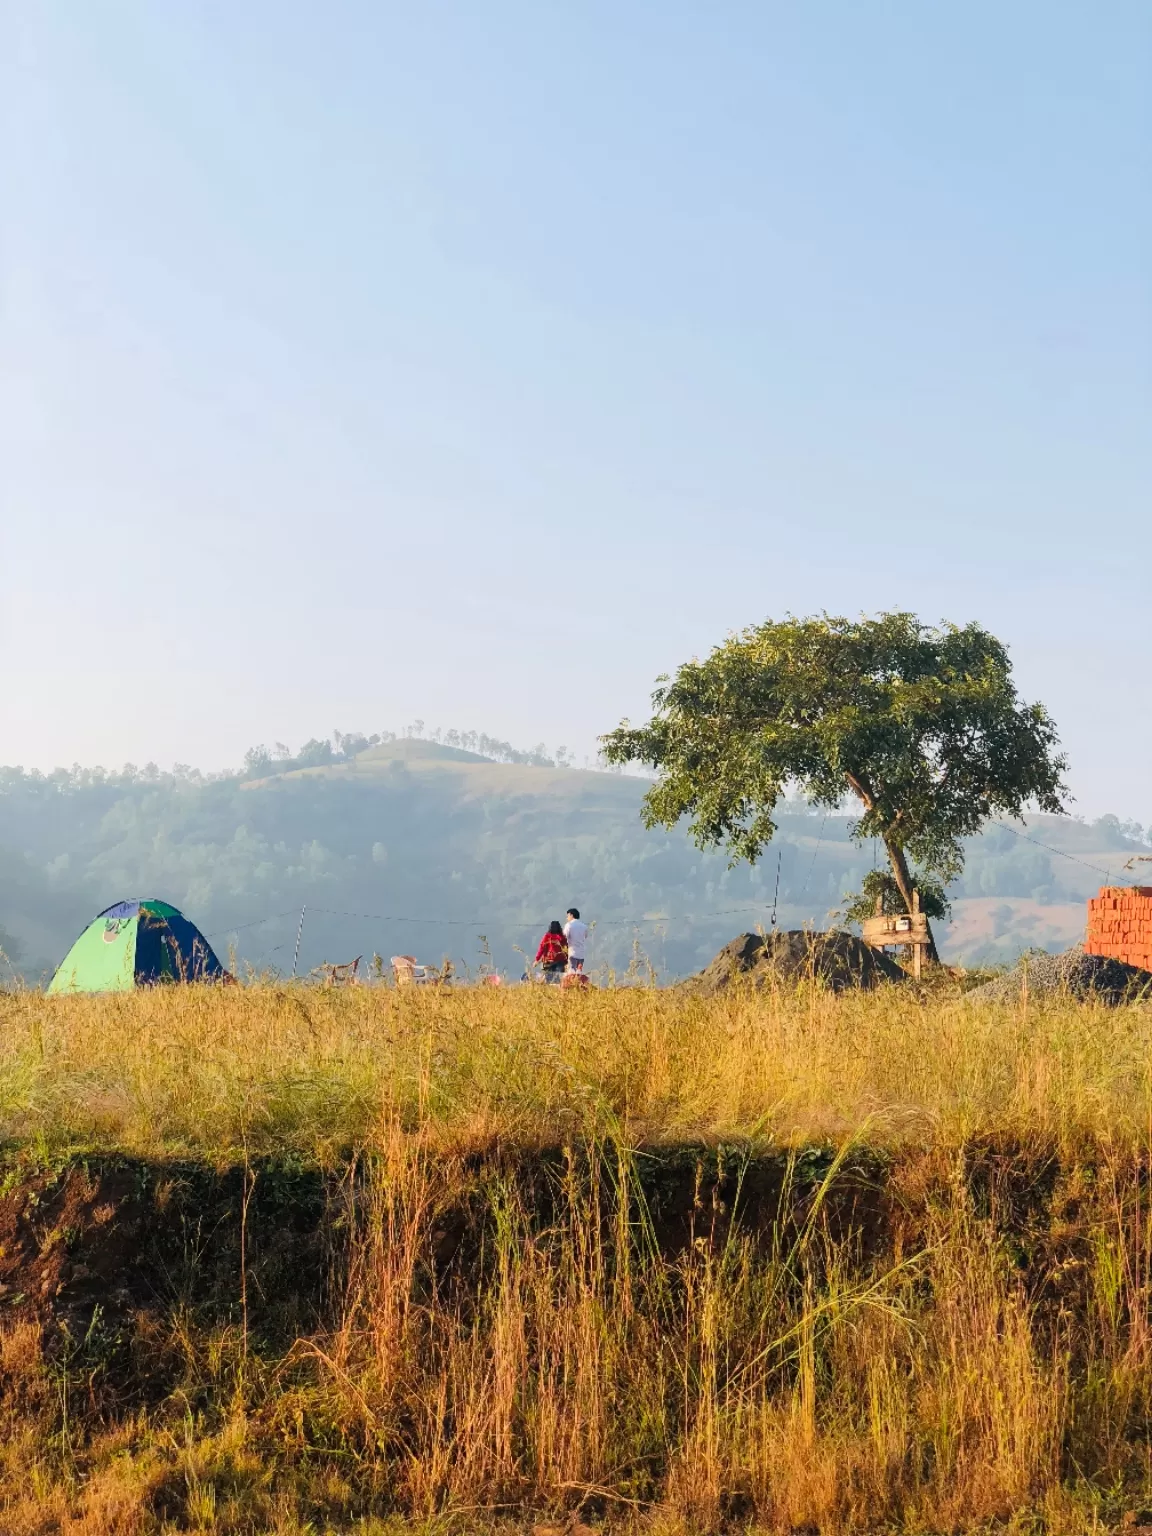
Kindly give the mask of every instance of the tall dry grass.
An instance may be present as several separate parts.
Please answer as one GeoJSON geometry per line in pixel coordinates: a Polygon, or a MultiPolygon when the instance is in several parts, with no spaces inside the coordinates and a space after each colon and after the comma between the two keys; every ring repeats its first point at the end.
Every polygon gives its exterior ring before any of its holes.
{"type": "Polygon", "coordinates": [[[982,1008],[947,994],[926,1002],[898,989],[839,997],[811,989],[697,999],[654,989],[618,989],[574,995],[542,988],[433,990],[269,988],[171,988],[102,997],[47,998],[37,993],[0,994],[0,1127],[8,1138],[120,1148],[143,1153],[233,1154],[240,1148],[296,1151],[322,1159],[368,1140],[384,1108],[409,1130],[428,1125],[449,1142],[482,1145],[497,1135],[529,1146],[622,1129],[634,1144],[748,1137],[780,1143],[843,1138],[867,1122],[869,1139],[884,1145],[952,1144],[996,1134],[1073,1149],[1086,1140],[1134,1144],[1146,1140],[1152,1116],[1152,1008],[1096,1008],[1065,1000],[982,1008]]]}
{"type": "Polygon", "coordinates": [[[913,1158],[895,1198],[914,1201],[918,1180],[932,1193],[917,1205],[918,1240],[903,1252],[890,1231],[837,1233],[825,1215],[838,1164],[813,1188],[793,1184],[788,1162],[774,1221],[765,1230],[715,1229],[703,1210],[696,1239],[668,1251],[635,1201],[635,1167],[619,1147],[570,1158],[546,1223],[513,1182],[492,1174],[490,1243],[478,1284],[430,1283],[435,1215],[469,1177],[465,1164],[393,1129],[383,1140],[362,1193],[365,1219],[337,1328],[301,1348],[312,1366],[310,1404],[404,1509],[428,1517],[445,1510],[593,1507],[619,1519],[660,1516],[670,1530],[957,1530],[1026,1517],[1066,1531],[1093,1529],[1152,1498],[1148,1336],[1150,1245],[1144,1168],[1105,1159],[1095,1199],[1081,1208],[1078,1241],[1059,1243],[1032,1267],[1023,1266],[997,1209],[975,1199],[959,1163],[935,1154],[913,1158]],[[861,1245],[884,1238],[870,1258],[861,1245]]]}
{"type": "Polygon", "coordinates": [[[180,1386],[146,1413],[61,1435],[58,1373],[33,1338],[5,1335],[0,1381],[35,1412],[12,1417],[0,1456],[0,1529],[96,1531],[110,1508],[122,1532],[350,1530],[391,1515],[432,1531],[581,1517],[658,1532],[963,1530],[1005,1523],[1069,1534],[1102,1529],[1152,1505],[1152,1221],[1149,1182],[1151,1009],[1095,1009],[1068,1001],[986,1009],[946,995],[925,1002],[896,992],[836,998],[810,990],[703,1000],[645,990],[566,996],[549,990],[417,992],[256,988],[73,1000],[11,995],[0,1003],[2,1110],[7,1136],[40,1144],[227,1158],[288,1151],[333,1164],[340,1226],[325,1316],[286,1352],[270,1357],[240,1327],[171,1318],[162,1351],[185,1361],[180,1386]],[[772,1172],[772,1191],[739,1220],[698,1189],[671,1226],[646,1196],[663,1148],[724,1142],[772,1172]],[[838,1192],[864,1149],[879,1156],[871,1201],[847,1217],[838,1192]],[[814,1142],[826,1149],[813,1177],[804,1157],[814,1142]]]}

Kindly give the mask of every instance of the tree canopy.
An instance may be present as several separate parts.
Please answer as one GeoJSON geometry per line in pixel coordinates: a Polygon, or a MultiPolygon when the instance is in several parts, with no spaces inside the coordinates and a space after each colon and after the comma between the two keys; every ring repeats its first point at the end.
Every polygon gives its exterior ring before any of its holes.
{"type": "Polygon", "coordinates": [[[658,780],[642,801],[645,824],[670,827],[686,816],[698,847],[725,847],[732,863],[756,861],[776,830],[773,812],[792,784],[814,804],[834,810],[851,794],[861,809],[852,836],[883,840],[901,898],[910,911],[914,884],[907,858],[944,883],[963,870],[963,842],[996,813],[1019,817],[1028,805],[1059,813],[1067,797],[1055,726],[1043,705],[1019,700],[1005,646],[978,624],[927,626],[913,614],[897,612],[856,620],[827,616],[765,622],[732,636],[702,661],[694,659],[658,682],[651,721],[636,727],[626,721],[601,739],[609,763],[647,763],[658,771],[658,780]]]}

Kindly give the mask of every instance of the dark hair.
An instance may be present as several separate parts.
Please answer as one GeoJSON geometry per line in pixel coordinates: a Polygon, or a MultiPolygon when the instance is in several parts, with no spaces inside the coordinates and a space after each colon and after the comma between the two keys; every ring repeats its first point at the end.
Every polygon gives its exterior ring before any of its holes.
{"type": "Polygon", "coordinates": [[[567,911],[568,916],[576,920],[580,920],[580,913],[575,907],[571,907],[567,911]]]}
{"type": "Polygon", "coordinates": [[[550,922],[548,931],[550,934],[562,936],[563,930],[561,925],[557,919],[550,922]]]}

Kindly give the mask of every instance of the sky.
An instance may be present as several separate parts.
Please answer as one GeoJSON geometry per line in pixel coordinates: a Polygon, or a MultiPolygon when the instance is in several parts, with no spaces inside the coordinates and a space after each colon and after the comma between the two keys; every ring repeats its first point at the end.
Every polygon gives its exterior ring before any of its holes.
{"type": "Polygon", "coordinates": [[[644,715],[656,676],[767,616],[911,609],[926,620],[981,621],[1009,645],[1022,695],[1047,703],[1069,755],[1076,811],[1152,818],[1152,518],[1152,12],[1141,0],[816,3],[359,3],[43,0],[0,21],[0,763],[236,765],[250,744],[400,727],[415,719],[593,754],[598,733],[644,715]]]}

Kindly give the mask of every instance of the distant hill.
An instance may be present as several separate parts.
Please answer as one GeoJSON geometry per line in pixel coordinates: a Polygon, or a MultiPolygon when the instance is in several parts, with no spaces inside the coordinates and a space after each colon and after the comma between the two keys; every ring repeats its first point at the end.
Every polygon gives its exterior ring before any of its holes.
{"type": "MultiPolygon", "coordinates": [[[[343,738],[351,748],[310,763],[254,750],[243,774],[207,778],[194,772],[72,770],[47,776],[0,769],[0,948],[29,976],[54,965],[89,916],[121,896],[158,895],[175,902],[241,964],[290,971],[301,906],[306,908],[299,965],[404,952],[474,967],[488,949],[501,967],[517,975],[547,921],[574,903],[594,922],[595,957],[600,964],[677,976],[700,967],[732,934],[761,925],[822,926],[878,855],[848,841],[848,820],[789,803],[779,814],[779,836],[758,867],[728,870],[721,855],[702,855],[681,832],[644,831],[638,813],[646,782],[629,776],[550,765],[539,748],[529,762],[498,761],[465,745],[410,738],[386,741],[343,738]]],[[[1140,828],[1108,816],[1094,823],[1045,816],[1016,831],[996,825],[970,844],[966,874],[954,888],[954,921],[941,935],[945,956],[970,962],[1008,961],[1025,947],[1063,948],[1082,933],[1085,900],[1107,878],[1134,879],[1122,866],[1149,848],[1140,828]]]]}
{"type": "Polygon", "coordinates": [[[400,739],[368,748],[355,754],[349,759],[299,767],[290,767],[246,782],[245,787],[267,783],[273,779],[284,779],[303,776],[346,777],[378,772],[393,763],[418,764],[458,763],[493,766],[493,760],[481,754],[433,741],[407,738],[400,739]]]}

